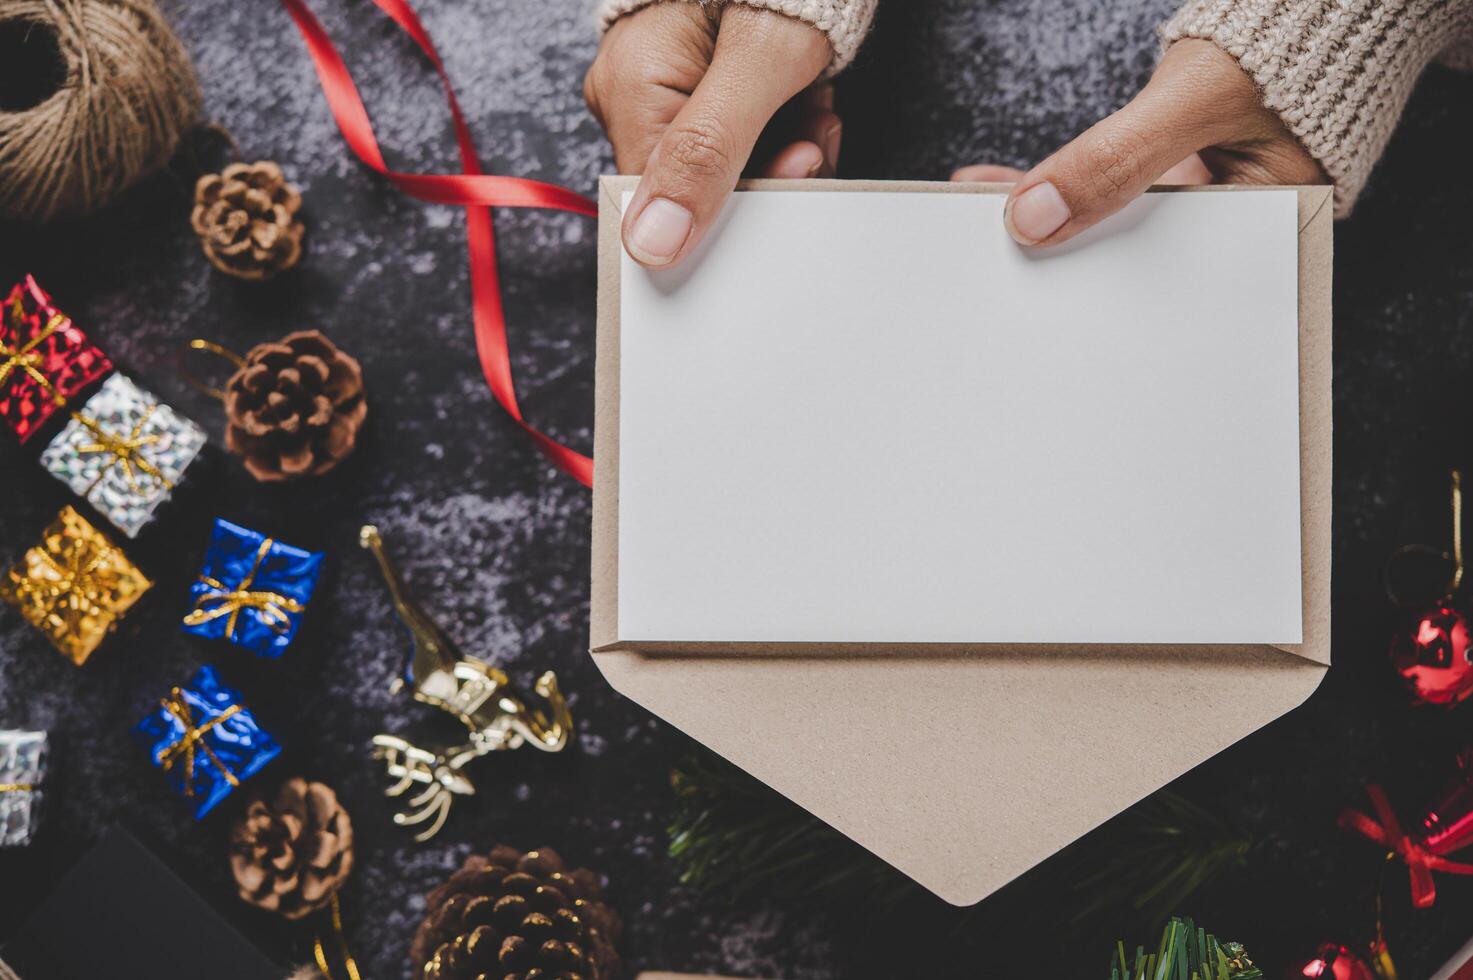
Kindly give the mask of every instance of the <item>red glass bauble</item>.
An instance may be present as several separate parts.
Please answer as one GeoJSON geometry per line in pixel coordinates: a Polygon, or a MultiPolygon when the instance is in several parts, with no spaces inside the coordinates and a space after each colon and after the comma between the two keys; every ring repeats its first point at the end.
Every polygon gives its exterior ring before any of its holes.
{"type": "Polygon", "coordinates": [[[1303,980],[1307,978],[1314,980],[1377,980],[1370,966],[1360,957],[1346,947],[1330,943],[1321,946],[1316,956],[1302,966],[1291,968],[1285,980],[1303,980]]]}
{"type": "Polygon", "coordinates": [[[1414,618],[1405,629],[1393,638],[1390,654],[1394,667],[1418,702],[1437,705],[1454,705],[1473,695],[1473,643],[1467,618],[1460,612],[1447,605],[1439,605],[1414,618]]]}

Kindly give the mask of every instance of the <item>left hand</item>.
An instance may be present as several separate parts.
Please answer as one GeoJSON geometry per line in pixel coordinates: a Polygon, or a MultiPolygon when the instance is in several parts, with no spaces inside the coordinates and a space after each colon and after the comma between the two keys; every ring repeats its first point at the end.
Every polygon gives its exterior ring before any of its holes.
{"type": "Polygon", "coordinates": [[[813,85],[833,56],[828,36],[806,23],[778,12],[735,4],[717,6],[668,2],[652,4],[619,20],[607,31],[584,85],[590,110],[609,133],[620,173],[643,175],[626,211],[622,234],[628,255],[651,269],[671,266],[688,256],[711,225],[748,164],[762,176],[798,178],[833,175],[842,130],[828,85],[813,85]]]}

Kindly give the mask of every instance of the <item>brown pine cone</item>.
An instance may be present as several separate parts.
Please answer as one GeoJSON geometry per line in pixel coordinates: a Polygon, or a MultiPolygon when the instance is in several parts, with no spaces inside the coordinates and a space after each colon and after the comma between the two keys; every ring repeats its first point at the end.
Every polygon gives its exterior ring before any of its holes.
{"type": "Polygon", "coordinates": [[[232,827],[230,838],[230,863],[242,900],[292,920],[302,918],[325,906],[350,873],[353,865],[353,835],[351,822],[332,789],[323,784],[295,777],[282,785],[271,802],[255,798],[232,827]]]}
{"type": "Polygon", "coordinates": [[[228,166],[219,174],[206,174],[197,181],[191,223],[211,264],[224,273],[246,280],[263,280],[295,266],[301,256],[304,227],[298,215],[302,198],[297,188],[287,182],[278,164],[264,160],[253,164],[237,163],[228,166]]]}
{"type": "Polygon", "coordinates": [[[242,367],[228,380],[225,390],[225,405],[228,423],[225,442],[231,451],[244,457],[245,467],[257,480],[269,482],[327,473],[351,453],[367,411],[361,367],[355,359],[341,351],[318,330],[293,332],[278,342],[261,344],[250,350],[242,367]]]}
{"type": "Polygon", "coordinates": [[[617,913],[602,900],[598,878],[587,869],[567,870],[561,858],[548,847],[525,853],[502,844],[485,856],[472,855],[458,871],[426,897],[427,913],[412,942],[410,959],[425,980],[611,980],[619,975],[621,962],[614,946],[623,928],[617,913]]]}

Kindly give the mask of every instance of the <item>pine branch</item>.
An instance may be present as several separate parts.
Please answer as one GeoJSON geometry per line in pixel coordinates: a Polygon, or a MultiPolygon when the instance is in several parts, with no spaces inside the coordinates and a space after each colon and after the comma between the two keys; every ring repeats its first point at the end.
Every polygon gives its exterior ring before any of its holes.
{"type": "Polygon", "coordinates": [[[1063,862],[1078,872],[1071,885],[1081,899],[1072,918],[1075,923],[1115,912],[1123,905],[1135,911],[1143,921],[1163,921],[1206,884],[1232,869],[1246,865],[1254,848],[1253,839],[1222,816],[1174,792],[1165,789],[1151,796],[1080,844],[1063,862]]]}
{"type": "MultiPolygon", "coordinates": [[[[791,896],[837,903],[863,895],[866,904],[888,910],[924,895],[918,885],[736,767],[705,751],[693,751],[671,772],[676,804],[669,830],[669,852],[682,882],[706,894],[723,894],[735,901],[780,890],[791,896]]],[[[1162,922],[1205,884],[1249,859],[1253,842],[1224,817],[1175,793],[1162,790],[1066,851],[1038,872],[1034,880],[1055,894],[1066,889],[1071,893],[1071,926],[1090,920],[1119,924],[1121,909],[1129,909],[1136,922],[1162,922]]]]}
{"type": "Polygon", "coordinates": [[[732,765],[711,754],[693,752],[671,772],[677,810],[669,827],[669,853],[677,868],[681,882],[705,893],[727,895],[734,901],[780,889],[790,897],[813,898],[858,894],[899,897],[914,887],[910,881],[842,835],[732,765]]]}

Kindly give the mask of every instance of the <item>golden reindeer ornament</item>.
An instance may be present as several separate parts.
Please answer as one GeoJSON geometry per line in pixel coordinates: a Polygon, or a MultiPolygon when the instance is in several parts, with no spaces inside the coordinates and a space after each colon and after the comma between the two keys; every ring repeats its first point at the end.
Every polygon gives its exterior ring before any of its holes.
{"type": "Polygon", "coordinates": [[[401,737],[382,733],[373,738],[374,757],[383,761],[392,783],[385,794],[395,798],[418,789],[407,801],[407,810],[394,815],[395,824],[410,827],[425,825],[415,836],[415,841],[427,841],[442,829],[456,795],[474,795],[475,787],[463,770],[470,761],[490,753],[529,745],[550,753],[566,748],[574,724],[554,673],[548,670],[537,679],[534,690],[540,704],[516,691],[505,672],[464,654],[409,593],[401,574],[389,557],[377,528],[370,525],[360,530],[360,545],[374,555],[391,595],[395,611],[412,636],[413,650],[402,675],[390,687],[396,693],[408,689],[415,700],[440,708],[457,718],[471,731],[469,742],[436,751],[416,746],[401,737]]]}

